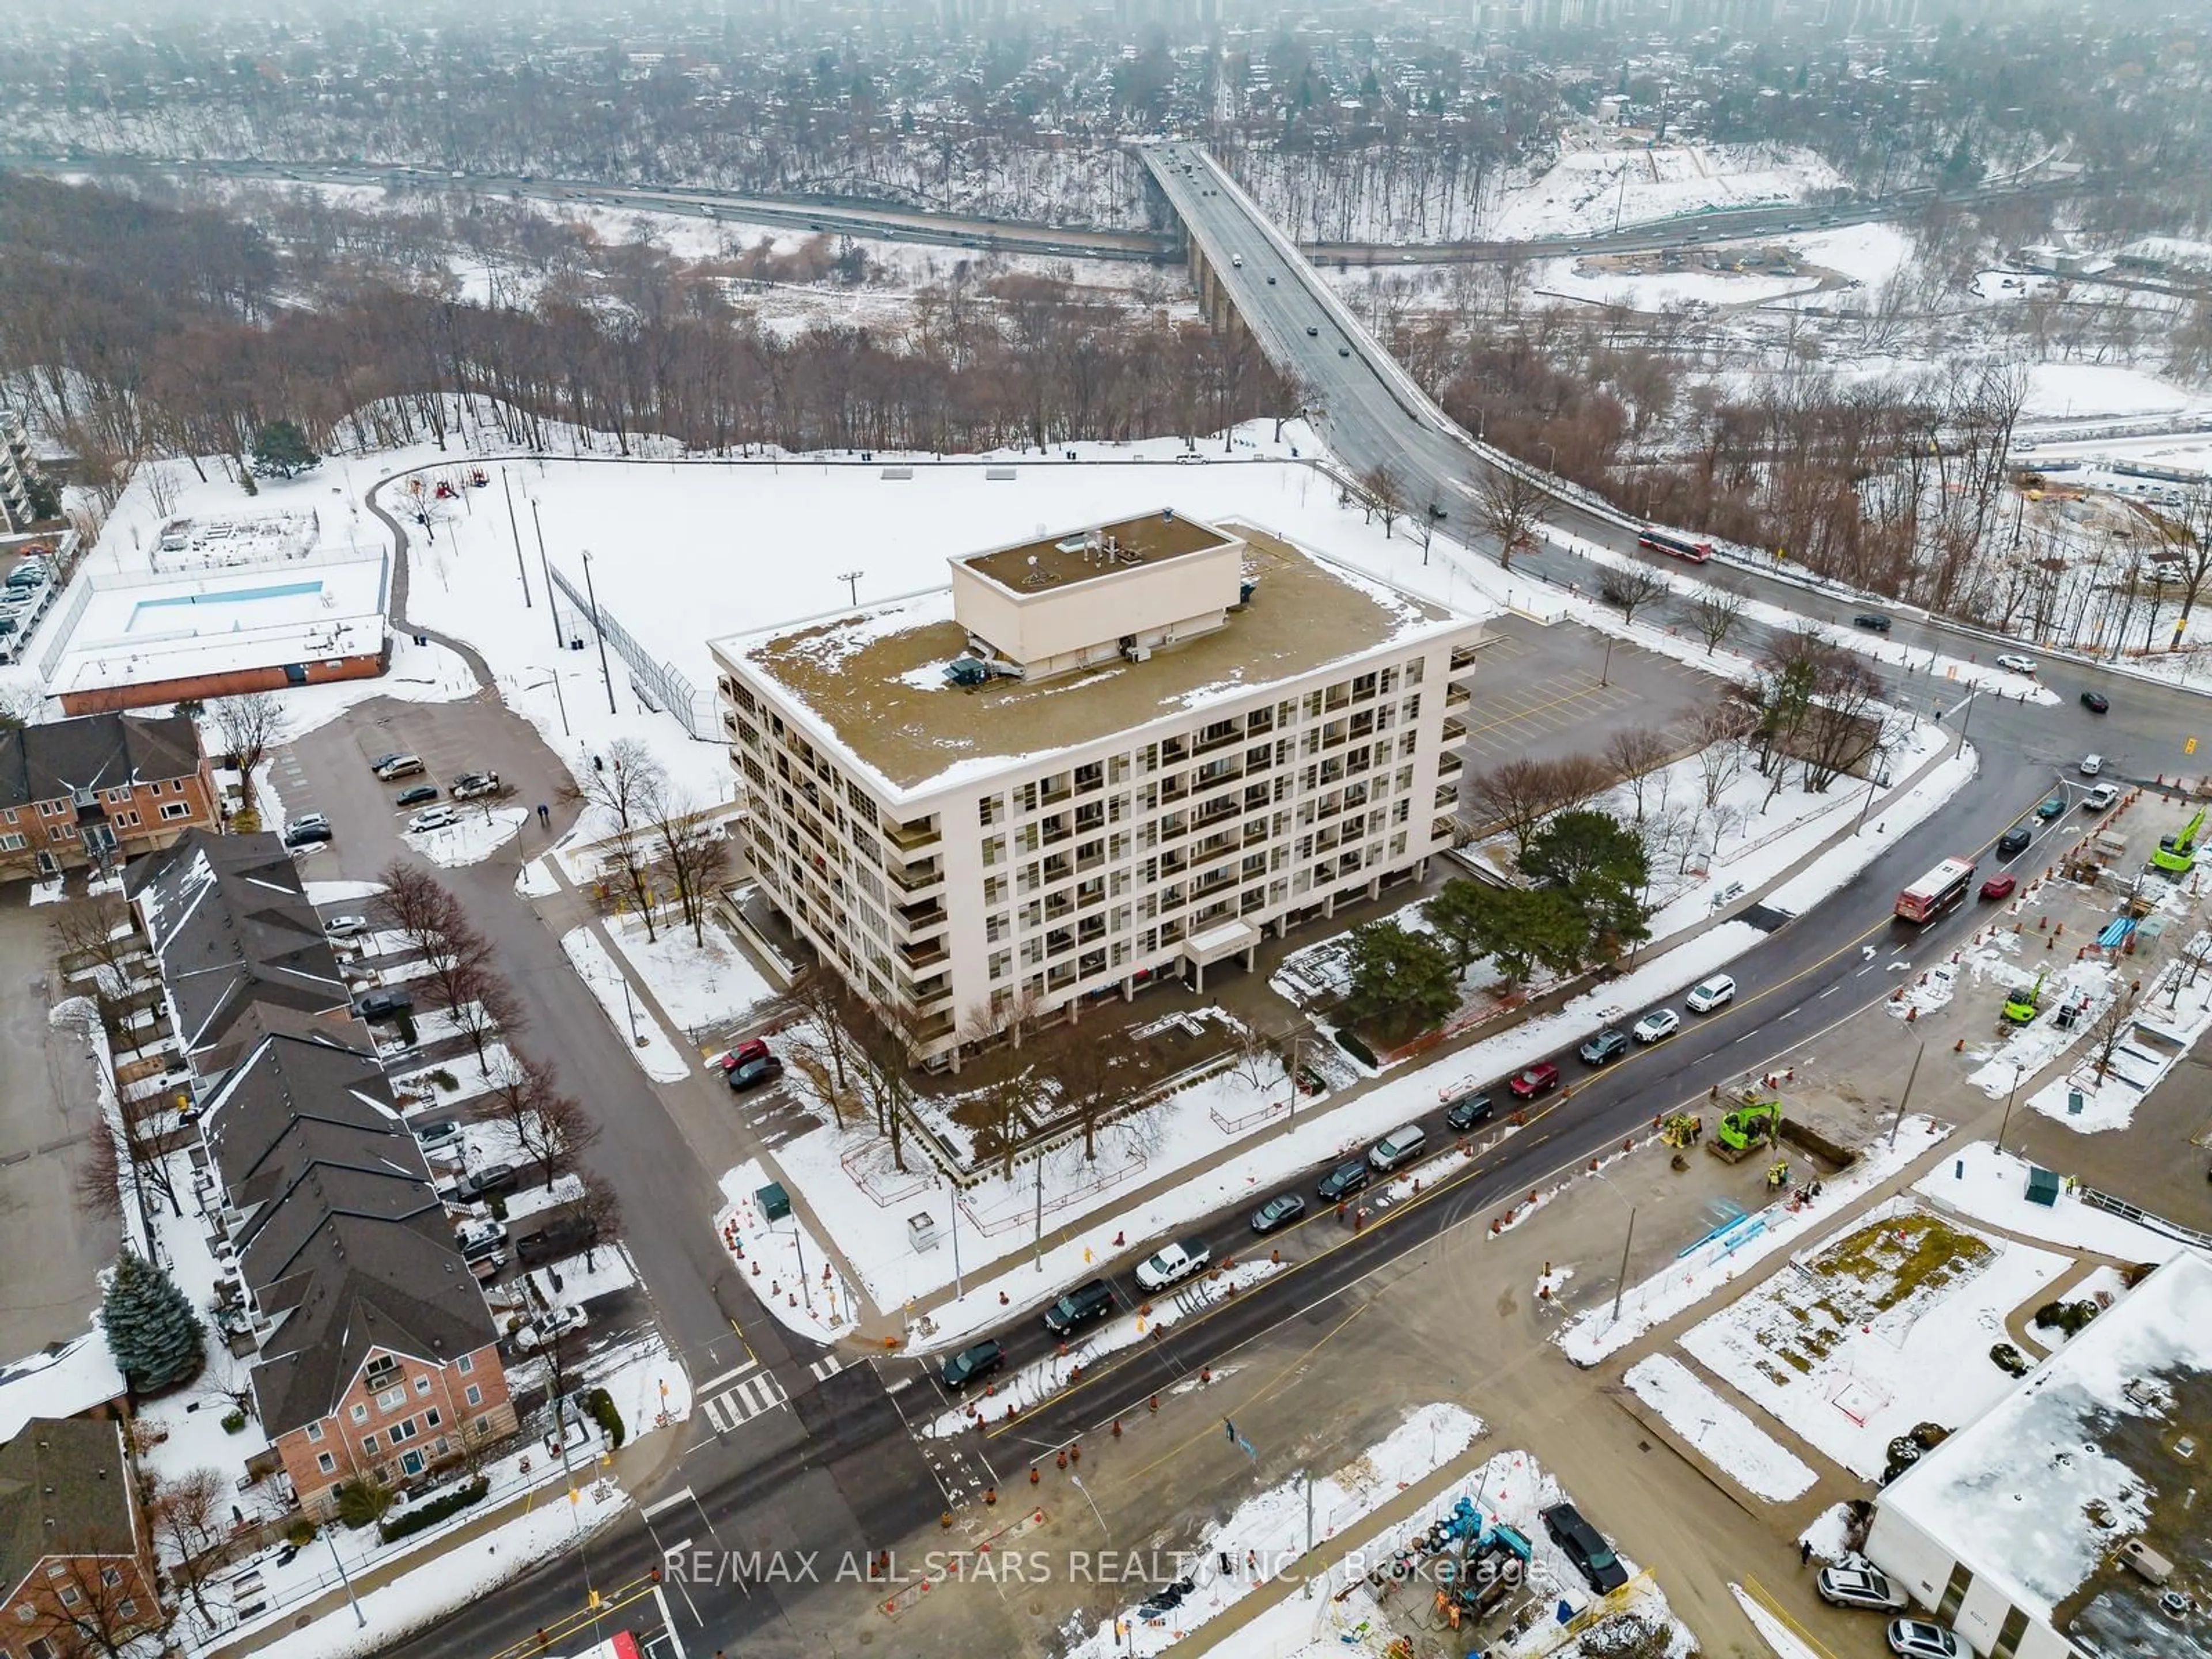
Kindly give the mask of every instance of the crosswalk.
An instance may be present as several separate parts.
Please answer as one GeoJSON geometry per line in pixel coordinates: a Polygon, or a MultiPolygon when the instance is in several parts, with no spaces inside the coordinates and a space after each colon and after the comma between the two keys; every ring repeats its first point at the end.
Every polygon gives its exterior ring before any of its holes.
{"type": "Polygon", "coordinates": [[[826,1382],[843,1369],[842,1361],[836,1354],[830,1354],[810,1364],[809,1368],[811,1373],[817,1382],[826,1382]]]}
{"type": "Polygon", "coordinates": [[[772,1372],[760,1367],[757,1360],[749,1360],[747,1364],[710,1381],[704,1388],[730,1385],[702,1398],[700,1408],[718,1435],[728,1432],[751,1419],[788,1405],[787,1397],[772,1372]]]}

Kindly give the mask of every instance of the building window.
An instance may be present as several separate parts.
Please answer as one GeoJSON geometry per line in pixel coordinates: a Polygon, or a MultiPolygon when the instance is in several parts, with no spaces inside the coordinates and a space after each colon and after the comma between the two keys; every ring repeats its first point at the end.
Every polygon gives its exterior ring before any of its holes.
{"type": "Polygon", "coordinates": [[[31,1603],[26,1601],[18,1605],[15,1610],[15,1616],[19,1623],[27,1624],[33,1621],[36,1616],[35,1609],[31,1603]]]}
{"type": "Polygon", "coordinates": [[[388,1432],[388,1437],[392,1443],[396,1446],[416,1437],[418,1431],[416,1420],[410,1418],[401,1421],[392,1427],[388,1432]]]}
{"type": "Polygon", "coordinates": [[[328,1451],[317,1454],[317,1463],[319,1470],[325,1474],[334,1473],[336,1465],[334,1455],[328,1451]]]}
{"type": "Polygon", "coordinates": [[[378,1410],[386,1412],[396,1409],[404,1405],[407,1396],[405,1388],[402,1385],[388,1388],[380,1392],[375,1399],[378,1410]]]}
{"type": "Polygon", "coordinates": [[[111,1565],[103,1568],[100,1572],[100,1581],[103,1585],[111,1589],[119,1585],[122,1580],[122,1574],[119,1569],[111,1565]]]}
{"type": "Polygon", "coordinates": [[[117,1608],[118,1615],[125,1621],[135,1620],[137,1615],[135,1599],[125,1598],[119,1602],[117,1608]]]}
{"type": "Polygon", "coordinates": [[[465,1401],[471,1407],[478,1407],[483,1403],[481,1389],[478,1385],[470,1384],[465,1391],[465,1401]]]}
{"type": "Polygon", "coordinates": [[[455,1370],[461,1375],[468,1375],[472,1372],[473,1365],[472,1355],[464,1354],[455,1363],[455,1370]]]}
{"type": "Polygon", "coordinates": [[[423,1425],[426,1429],[434,1430],[441,1425],[441,1414],[436,1407],[431,1407],[425,1410],[423,1416],[423,1425]]]}
{"type": "Polygon", "coordinates": [[[131,799],[131,788],[127,786],[112,788],[107,791],[107,799],[111,805],[125,803],[131,799]]]}
{"type": "Polygon", "coordinates": [[[431,1380],[428,1375],[418,1375],[414,1381],[415,1392],[419,1395],[428,1394],[431,1388],[431,1380]]]}
{"type": "Polygon", "coordinates": [[[75,1607],[82,1599],[81,1594],[75,1585],[64,1583],[58,1592],[58,1598],[63,1607],[75,1607]]]}
{"type": "Polygon", "coordinates": [[[306,1438],[311,1443],[318,1443],[323,1438],[324,1431],[323,1425],[320,1420],[308,1424],[306,1430],[306,1438]]]}
{"type": "Polygon", "coordinates": [[[162,804],[160,816],[166,820],[179,819],[189,816],[191,812],[190,803],[177,801],[162,804]]]}
{"type": "Polygon", "coordinates": [[[350,1419],[357,1424],[366,1420],[368,1414],[368,1407],[363,1403],[356,1402],[350,1408],[350,1419]]]}
{"type": "Polygon", "coordinates": [[[128,828],[138,827],[141,823],[140,814],[135,810],[120,811],[115,815],[114,822],[120,827],[128,828]]]}
{"type": "Polygon", "coordinates": [[[20,832],[0,834],[0,851],[12,852],[22,849],[27,844],[27,836],[20,832]]]}
{"type": "Polygon", "coordinates": [[[379,1436],[373,1432],[363,1437],[362,1443],[364,1455],[374,1455],[379,1447],[379,1436]]]}

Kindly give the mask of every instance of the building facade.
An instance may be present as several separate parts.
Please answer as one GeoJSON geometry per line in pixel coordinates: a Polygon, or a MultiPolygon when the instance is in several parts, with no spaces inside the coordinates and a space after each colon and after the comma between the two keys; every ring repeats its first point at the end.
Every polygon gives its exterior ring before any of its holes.
{"type": "Polygon", "coordinates": [[[193,829],[213,831],[219,828],[220,809],[210,765],[190,718],[104,714],[0,731],[0,878],[50,875],[87,864],[109,865],[169,847],[193,829]]]}
{"type": "Polygon", "coordinates": [[[34,1418],[0,1449],[0,1659],[64,1659],[64,1656],[119,1650],[139,1632],[157,1629],[162,1623],[151,1540],[118,1421],[34,1418]]]}
{"type": "Polygon", "coordinates": [[[1415,874],[1454,838],[1466,690],[1480,628],[1250,530],[1222,530],[1164,513],[957,559],[945,591],[780,632],[714,642],[720,694],[746,813],[746,851],[766,894],[817,952],[878,1005],[896,1010],[919,1057],[939,1064],[1005,1026],[1175,975],[1199,981],[1213,962],[1251,956],[1259,939],[1415,874]]]}
{"type": "Polygon", "coordinates": [[[10,411],[0,410],[0,531],[27,531],[35,521],[27,480],[37,471],[27,432],[21,418],[10,411]]]}

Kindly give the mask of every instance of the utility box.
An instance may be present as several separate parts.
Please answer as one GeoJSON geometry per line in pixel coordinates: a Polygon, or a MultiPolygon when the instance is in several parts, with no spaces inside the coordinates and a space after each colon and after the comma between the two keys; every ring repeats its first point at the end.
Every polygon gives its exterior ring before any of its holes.
{"type": "Polygon", "coordinates": [[[770,1223],[787,1218],[791,1213],[791,1206],[787,1193],[781,1183],[771,1182],[756,1190],[756,1202],[764,1220],[770,1223]]]}
{"type": "Polygon", "coordinates": [[[2123,1562],[2144,1579],[2155,1585],[2164,1586],[2168,1581],[2173,1571],[2172,1563],[2150,1547],[2140,1538],[2134,1538],[2123,1544],[2118,1553],[2123,1562]]]}
{"type": "Polygon", "coordinates": [[[931,1212],[924,1212],[910,1216],[907,1223],[911,1247],[917,1254],[935,1249],[939,1241],[939,1226],[931,1212]]]}
{"type": "Polygon", "coordinates": [[[2061,1179],[2055,1172],[2038,1167],[2031,1167],[2028,1174],[2025,1195],[2028,1201],[2047,1207],[2055,1207],[2061,1188],[2061,1179]]]}

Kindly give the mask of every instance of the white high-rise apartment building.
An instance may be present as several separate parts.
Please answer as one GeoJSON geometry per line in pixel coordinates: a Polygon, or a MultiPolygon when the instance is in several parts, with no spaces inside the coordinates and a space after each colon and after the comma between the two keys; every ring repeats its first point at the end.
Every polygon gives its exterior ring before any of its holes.
{"type": "Polygon", "coordinates": [[[713,643],[726,725],[746,806],[746,851],[767,895],[817,951],[873,1000],[901,1010],[923,1057],[936,1064],[1006,1022],[1184,973],[1252,951],[1260,939],[1414,874],[1452,839],[1468,691],[1453,681],[1474,663],[1480,627],[1251,529],[1210,526],[1169,511],[951,560],[948,589],[713,643]]]}

